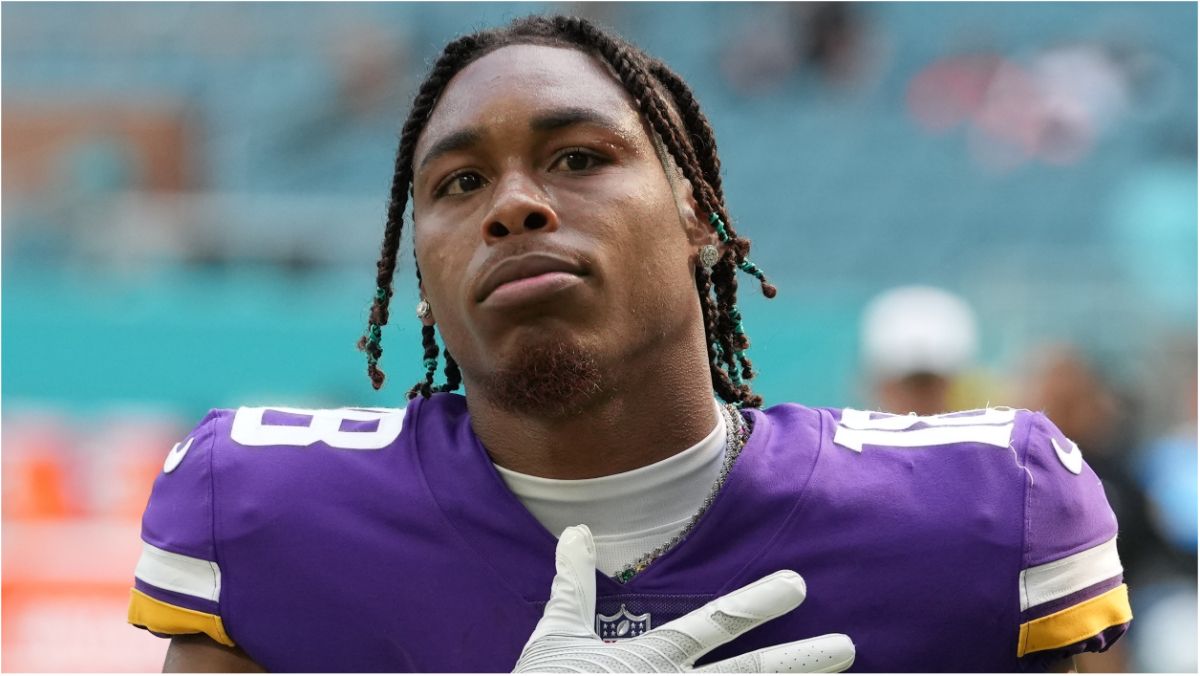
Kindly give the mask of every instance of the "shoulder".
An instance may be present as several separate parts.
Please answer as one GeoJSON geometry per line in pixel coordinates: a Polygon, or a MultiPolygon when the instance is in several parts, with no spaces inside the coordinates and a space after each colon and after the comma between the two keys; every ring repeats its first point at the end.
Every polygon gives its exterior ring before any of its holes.
{"type": "Polygon", "coordinates": [[[142,553],[136,568],[128,621],[162,635],[202,633],[227,646],[235,643],[225,629],[224,594],[230,542],[241,539],[278,544],[279,533],[293,530],[313,533],[314,524],[336,522],[330,515],[349,505],[359,511],[387,503],[377,497],[385,493],[392,497],[420,489],[412,461],[407,427],[422,405],[418,399],[402,409],[357,407],[309,409],[281,406],[253,406],[212,410],[167,452],[161,473],[156,477],[142,521],[142,553]]]}
{"type": "Polygon", "coordinates": [[[1006,408],[989,408],[931,416],[901,415],[849,408],[814,408],[792,403],[783,403],[752,413],[756,435],[761,430],[769,446],[783,448],[822,448],[831,461],[847,464],[847,470],[872,471],[899,458],[906,464],[941,465],[941,472],[953,471],[946,464],[951,458],[968,474],[982,467],[978,464],[957,462],[970,455],[962,452],[965,447],[984,454],[1000,475],[1014,476],[1012,459],[1014,454],[1023,455],[1028,429],[1038,415],[1025,410],[1006,408]],[[997,455],[994,449],[1005,449],[1004,456],[997,455]]]}
{"type": "Polygon", "coordinates": [[[1015,408],[986,408],[931,416],[899,415],[852,409],[823,409],[828,421],[826,436],[835,450],[847,451],[867,464],[901,458],[912,467],[931,465],[941,473],[949,491],[953,482],[970,482],[978,499],[1019,496],[1025,531],[1023,565],[1033,566],[1061,559],[1113,540],[1116,534],[1117,522],[1106,498],[1099,478],[1087,464],[1084,452],[1042,413],[1015,408]]]}
{"type": "Polygon", "coordinates": [[[951,450],[960,444],[974,444],[1002,448],[1012,448],[1022,443],[1022,432],[1034,414],[1023,409],[1001,408],[988,408],[955,412],[929,416],[901,415],[847,408],[843,409],[822,409],[832,421],[831,431],[833,443],[846,449],[861,453],[865,446],[888,449],[921,448],[951,450]]]}
{"type": "Polygon", "coordinates": [[[415,399],[404,408],[353,407],[313,409],[284,406],[255,406],[212,410],[166,454],[162,471],[156,479],[143,518],[143,540],[154,546],[190,556],[215,561],[214,534],[226,526],[280,511],[290,518],[303,518],[305,507],[322,504],[308,497],[335,499],[364,494],[373,487],[395,493],[415,488],[419,482],[415,465],[415,426],[449,425],[465,427],[465,406],[460,397],[438,397],[429,400],[415,399]]]}
{"type": "Polygon", "coordinates": [[[756,412],[773,426],[819,428],[839,445],[860,453],[863,446],[906,448],[941,448],[957,443],[979,443],[1000,447],[1024,446],[1026,434],[1034,427],[1050,424],[1043,414],[1024,409],[996,407],[959,411],[930,416],[904,415],[849,408],[809,407],[793,403],[783,403],[756,412]]]}
{"type": "Polygon", "coordinates": [[[407,409],[383,408],[355,408],[309,409],[280,406],[255,406],[217,413],[216,439],[224,448],[290,449],[314,447],[334,451],[377,451],[388,449],[398,440],[403,429],[407,409]]]}
{"type": "Polygon", "coordinates": [[[1117,544],[1118,524],[1098,476],[1086,462],[1086,453],[1042,414],[1032,414],[1028,427],[1022,457],[1027,476],[1025,499],[1025,524],[1019,590],[1021,621],[1018,654],[1058,658],[1085,651],[1102,651],[1124,633],[1132,617],[1117,544]]]}
{"type": "Polygon", "coordinates": [[[301,449],[332,452],[328,458],[350,457],[340,451],[383,452],[393,453],[408,450],[410,429],[419,424],[427,429],[463,427],[468,417],[464,398],[457,395],[436,395],[430,399],[415,398],[403,408],[351,407],[316,409],[281,406],[246,406],[235,409],[216,409],[210,411],[187,439],[203,437],[209,444],[210,452],[222,457],[246,451],[259,451],[244,455],[248,458],[286,454],[301,449]]]}
{"type": "Polygon", "coordinates": [[[932,493],[960,496],[962,508],[1006,512],[1015,519],[1014,558],[1020,562],[1011,589],[1020,614],[1017,655],[1058,658],[1082,651],[1103,649],[1122,634],[1131,618],[1122,567],[1116,548],[1117,522],[1098,477],[1085,461],[1085,453],[1041,412],[1009,408],[989,408],[930,416],[896,415],[851,409],[822,409],[829,423],[828,441],[845,466],[857,465],[862,477],[877,478],[881,471],[893,482],[899,476],[912,483],[924,476],[937,478],[923,485],[921,504],[930,505],[932,493]]]}

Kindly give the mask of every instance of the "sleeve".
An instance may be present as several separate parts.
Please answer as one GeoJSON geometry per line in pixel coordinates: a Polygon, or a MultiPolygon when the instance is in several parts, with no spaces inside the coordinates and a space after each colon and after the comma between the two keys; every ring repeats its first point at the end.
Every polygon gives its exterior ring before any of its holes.
{"type": "Polygon", "coordinates": [[[236,645],[225,630],[220,611],[221,589],[221,571],[218,561],[213,523],[213,496],[212,457],[219,437],[218,424],[225,412],[213,410],[185,437],[171,449],[156,480],[142,520],[142,552],[136,567],[128,612],[128,622],[162,636],[203,633],[227,647],[236,645]]]}
{"type": "Polygon", "coordinates": [[[1117,522],[1096,473],[1084,462],[1081,450],[1041,413],[1025,413],[1029,422],[1023,457],[1027,473],[1022,564],[1019,576],[1020,621],[1017,655],[1025,665],[1044,664],[1082,652],[1102,652],[1125,633],[1132,618],[1127,589],[1116,545],[1117,522]]]}

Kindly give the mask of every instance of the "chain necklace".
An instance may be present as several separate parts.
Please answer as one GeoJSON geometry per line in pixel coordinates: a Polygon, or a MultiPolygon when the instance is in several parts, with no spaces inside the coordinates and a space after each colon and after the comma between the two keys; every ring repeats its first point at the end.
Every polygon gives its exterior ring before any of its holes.
{"type": "Polygon", "coordinates": [[[698,509],[680,531],[669,540],[624,567],[613,576],[619,582],[623,584],[627,583],[644,570],[652,563],[683,540],[692,530],[711,505],[724,484],[731,469],[748,439],[750,430],[744,417],[738,408],[732,404],[726,404],[721,407],[727,433],[723,463],[719,473],[711,489],[698,509]]]}

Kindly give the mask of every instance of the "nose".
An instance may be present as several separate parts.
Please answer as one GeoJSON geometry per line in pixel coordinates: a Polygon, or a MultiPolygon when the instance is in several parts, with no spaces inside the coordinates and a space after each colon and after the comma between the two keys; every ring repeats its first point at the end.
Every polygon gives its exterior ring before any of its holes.
{"type": "Polygon", "coordinates": [[[557,229],[559,223],[557,215],[536,183],[522,172],[513,171],[502,177],[494,193],[493,203],[482,224],[483,236],[488,243],[493,243],[509,236],[541,230],[551,232],[557,229]]]}

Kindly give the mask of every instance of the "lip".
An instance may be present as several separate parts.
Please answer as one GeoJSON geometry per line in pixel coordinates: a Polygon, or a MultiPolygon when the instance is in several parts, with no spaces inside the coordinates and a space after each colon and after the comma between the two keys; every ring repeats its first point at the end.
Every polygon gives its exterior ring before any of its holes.
{"type": "Polygon", "coordinates": [[[513,295],[515,300],[522,296],[556,290],[575,284],[587,272],[580,263],[572,259],[544,252],[534,252],[505,258],[487,272],[478,285],[476,300],[481,303],[488,300],[498,291],[506,296],[513,295]]]}

